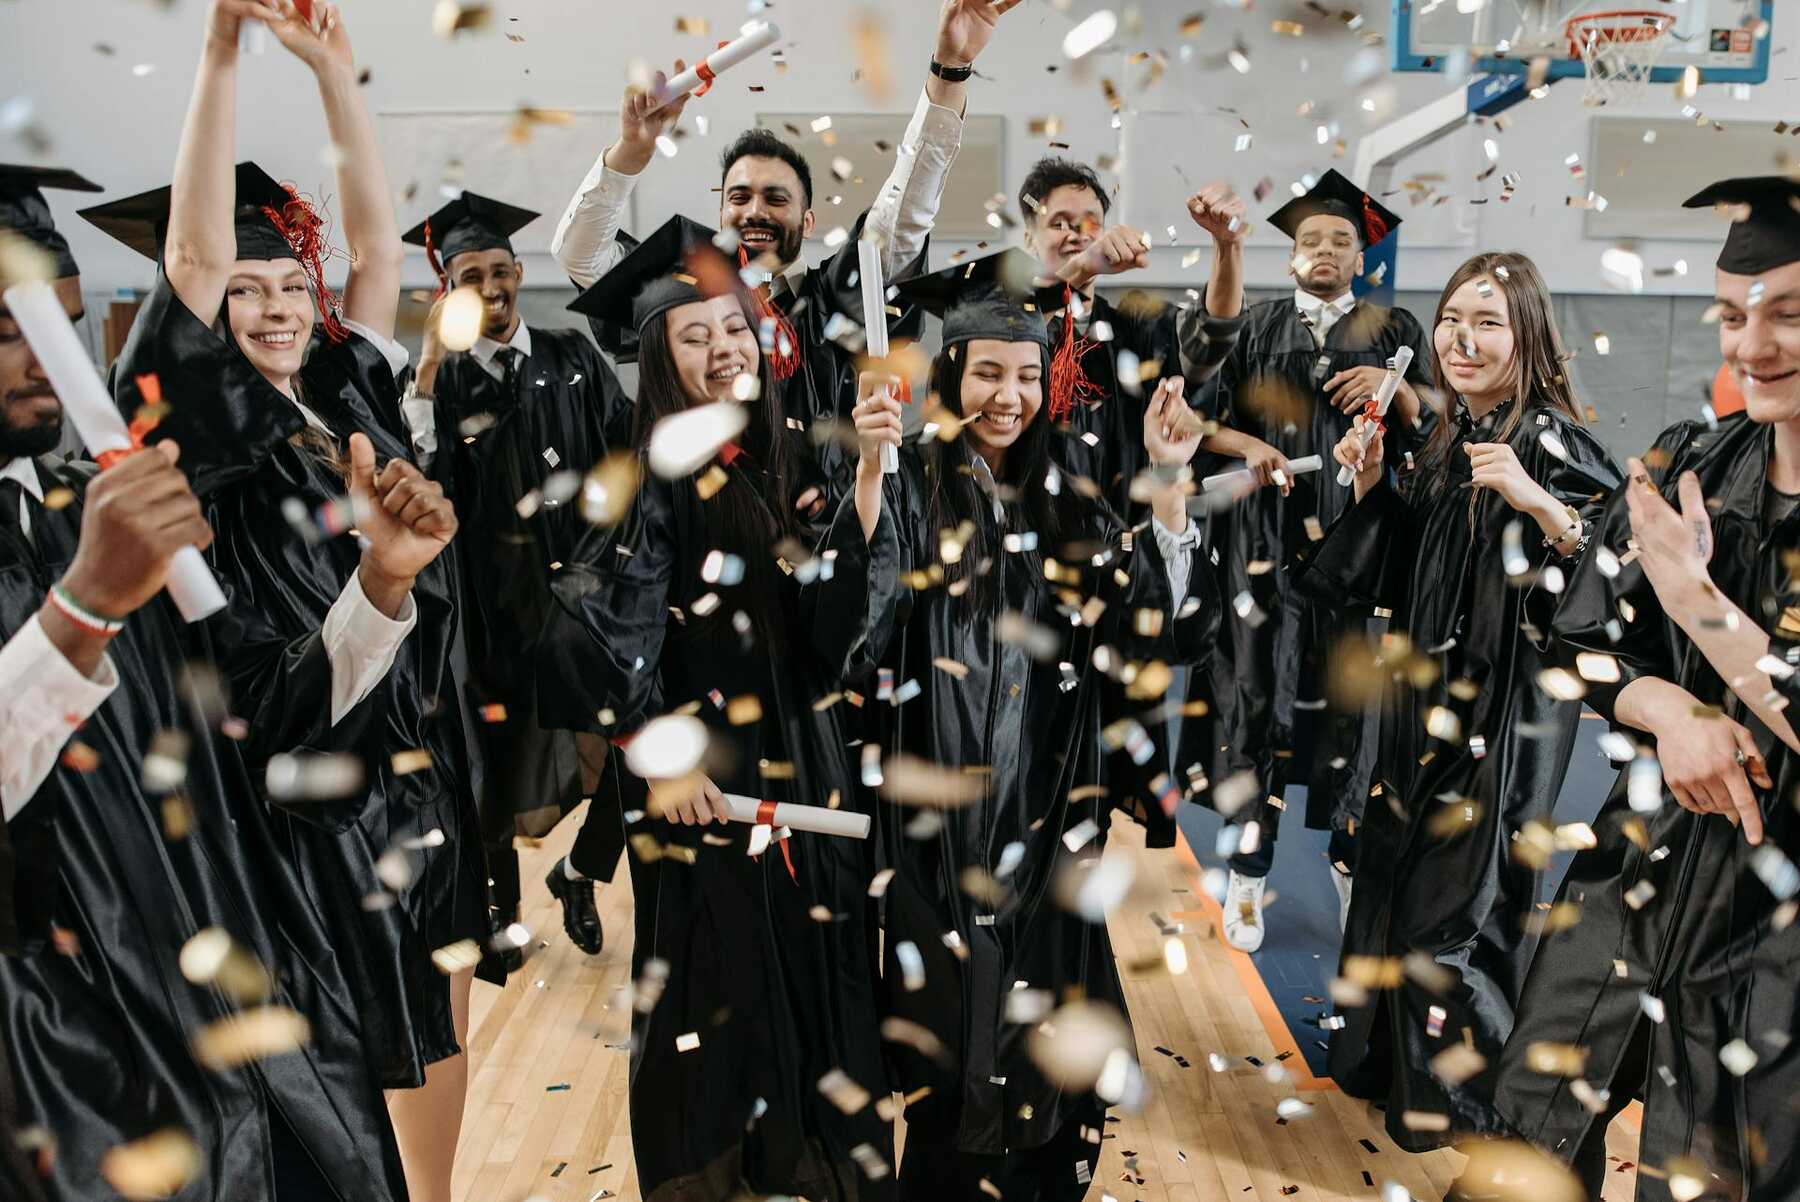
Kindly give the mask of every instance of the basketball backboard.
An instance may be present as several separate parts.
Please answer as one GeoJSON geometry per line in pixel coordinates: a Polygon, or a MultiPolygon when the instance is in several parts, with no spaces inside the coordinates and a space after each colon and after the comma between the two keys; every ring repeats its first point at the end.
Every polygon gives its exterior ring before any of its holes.
{"type": "Polygon", "coordinates": [[[1395,71],[1527,73],[1534,58],[1547,59],[1546,79],[1585,76],[1585,63],[1574,54],[1567,31],[1569,20],[1591,15],[1641,11],[1667,27],[1651,82],[1675,82],[1690,66],[1698,69],[1702,83],[1761,83],[1768,80],[1774,0],[1689,0],[1672,4],[1657,0],[1450,0],[1393,0],[1390,46],[1395,71]]]}

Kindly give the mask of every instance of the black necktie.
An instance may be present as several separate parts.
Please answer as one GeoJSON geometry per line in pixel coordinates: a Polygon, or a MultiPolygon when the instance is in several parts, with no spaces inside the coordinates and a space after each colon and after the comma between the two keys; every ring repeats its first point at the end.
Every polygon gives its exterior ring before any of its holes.
{"type": "Polygon", "coordinates": [[[29,534],[25,531],[21,516],[24,493],[23,485],[15,479],[5,478],[0,480],[0,530],[10,532],[30,541],[29,534]]]}
{"type": "Polygon", "coordinates": [[[508,346],[501,349],[499,355],[502,370],[501,381],[504,392],[510,397],[516,393],[518,378],[524,356],[523,352],[517,348],[508,346]]]}

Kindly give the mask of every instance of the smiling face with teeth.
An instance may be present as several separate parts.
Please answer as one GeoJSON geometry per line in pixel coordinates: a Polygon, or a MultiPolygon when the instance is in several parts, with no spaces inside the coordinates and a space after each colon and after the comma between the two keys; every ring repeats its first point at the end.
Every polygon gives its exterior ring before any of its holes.
{"type": "Polygon", "coordinates": [[[517,296],[523,278],[523,266],[510,251],[503,248],[463,251],[444,264],[454,287],[472,287],[479,293],[483,302],[483,335],[498,342],[509,342],[518,325],[517,296]]]}
{"type": "Polygon", "coordinates": [[[1011,342],[989,339],[971,339],[960,348],[965,357],[960,386],[960,412],[970,419],[962,431],[974,448],[988,463],[996,478],[1004,478],[1003,468],[1006,452],[1019,441],[1036,419],[1043,403],[1044,349],[1034,341],[1011,342]]]}
{"type": "Polygon", "coordinates": [[[800,259],[805,238],[812,234],[815,220],[803,182],[793,167],[778,158],[744,154],[731,164],[723,180],[720,225],[734,230],[752,262],[772,255],[778,271],[800,259]]]}
{"type": "Polygon", "coordinates": [[[1748,416],[1757,423],[1780,423],[1800,420],[1800,261],[1753,276],[1717,272],[1717,298],[1719,309],[1721,354],[1741,387],[1748,416]]]}
{"type": "Polygon", "coordinates": [[[227,288],[227,311],[231,333],[250,362],[267,380],[286,395],[293,396],[292,380],[300,369],[316,318],[314,303],[305,275],[296,259],[287,258],[264,260],[240,260],[234,264],[227,288]]]}
{"type": "Polygon", "coordinates": [[[672,362],[682,390],[690,406],[735,399],[734,387],[740,376],[757,377],[761,362],[760,345],[743,298],[733,293],[670,308],[664,317],[672,362]]]}

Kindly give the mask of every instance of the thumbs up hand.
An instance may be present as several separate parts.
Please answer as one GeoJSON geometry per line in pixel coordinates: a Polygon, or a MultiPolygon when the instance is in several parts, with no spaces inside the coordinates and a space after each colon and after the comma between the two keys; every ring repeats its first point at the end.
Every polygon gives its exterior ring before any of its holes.
{"type": "Polygon", "coordinates": [[[360,573],[365,592],[377,607],[395,617],[416,575],[442,552],[459,528],[454,509],[438,484],[425,478],[413,464],[394,458],[377,473],[373,444],[360,432],[350,437],[350,495],[357,527],[365,543],[360,573]]]}

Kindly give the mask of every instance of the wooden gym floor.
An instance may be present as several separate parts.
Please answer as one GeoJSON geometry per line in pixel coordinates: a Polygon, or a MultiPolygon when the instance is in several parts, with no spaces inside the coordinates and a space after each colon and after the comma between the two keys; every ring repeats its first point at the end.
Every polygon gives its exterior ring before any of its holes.
{"type": "MultiPolygon", "coordinates": [[[[1090,1202],[1110,1194],[1120,1202],[1305,1202],[1379,1198],[1384,1181],[1397,1181],[1420,1200],[1440,1200],[1463,1159],[1452,1151],[1413,1156],[1396,1149],[1383,1132],[1380,1115],[1311,1075],[1248,958],[1218,939],[1219,908],[1200,892],[1194,862],[1184,845],[1171,852],[1144,853],[1139,828],[1122,820],[1113,826],[1107,854],[1144,857],[1139,876],[1150,884],[1110,921],[1142,1062],[1156,1092],[1146,1111],[1111,1124],[1090,1202]],[[1174,977],[1160,965],[1160,937],[1147,915],[1153,911],[1184,925],[1188,970],[1174,977]],[[1314,1106],[1312,1114],[1280,1124],[1276,1104],[1291,1094],[1314,1106]],[[1270,1083],[1250,1058],[1294,1072],[1293,1089],[1270,1083]],[[1223,1073],[1208,1067],[1214,1052],[1229,1064],[1223,1073]]],[[[632,919],[628,872],[597,895],[608,942],[601,957],[584,957],[563,935],[559,910],[541,883],[550,866],[570,846],[582,809],[522,856],[525,924],[535,932],[531,958],[504,990],[476,982],[471,1014],[471,1081],[453,1189],[456,1202],[584,1202],[609,1197],[638,1202],[627,1112],[627,1017],[608,1004],[628,976],[632,919]]],[[[1608,1202],[1630,1199],[1633,1173],[1612,1173],[1606,1192],[1608,1202]]],[[[1628,1164],[1636,1138],[1619,1124],[1614,1128],[1612,1152],[1628,1164]]]]}

